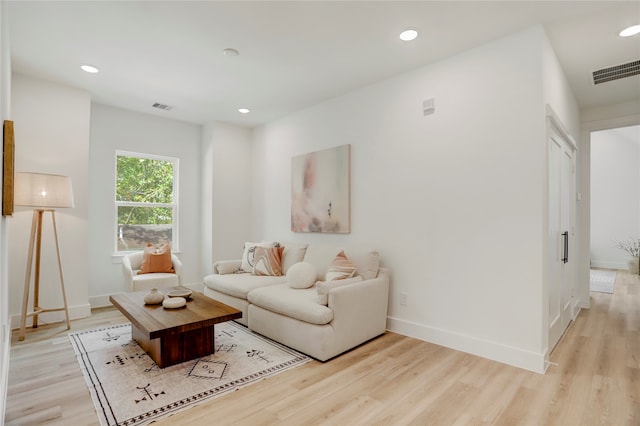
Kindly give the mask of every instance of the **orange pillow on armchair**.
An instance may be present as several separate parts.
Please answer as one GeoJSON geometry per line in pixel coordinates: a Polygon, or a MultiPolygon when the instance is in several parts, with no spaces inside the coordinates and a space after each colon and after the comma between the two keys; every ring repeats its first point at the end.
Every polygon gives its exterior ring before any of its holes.
{"type": "Polygon", "coordinates": [[[142,263],[138,274],[153,273],[175,273],[172,262],[171,255],[171,250],[170,243],[155,246],[149,242],[144,250],[142,263]]]}

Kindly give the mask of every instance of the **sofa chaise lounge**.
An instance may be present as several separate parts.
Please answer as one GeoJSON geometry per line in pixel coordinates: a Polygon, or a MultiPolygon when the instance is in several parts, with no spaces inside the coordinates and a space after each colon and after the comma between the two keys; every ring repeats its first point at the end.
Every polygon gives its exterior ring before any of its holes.
{"type": "MultiPolygon", "coordinates": [[[[243,269],[243,259],[218,261],[213,264],[213,274],[204,277],[204,294],[242,311],[243,318],[236,320],[256,332],[317,359],[325,361],[375,337],[385,334],[390,276],[387,268],[379,267],[379,254],[375,251],[363,248],[345,248],[326,245],[282,242],[282,276],[266,276],[256,275],[243,269]],[[353,278],[333,281],[326,281],[328,271],[341,251],[357,269],[353,278]],[[310,286],[300,284],[300,275],[292,273],[303,269],[315,272],[310,286]]],[[[245,243],[245,256],[248,251],[245,243]]]]}

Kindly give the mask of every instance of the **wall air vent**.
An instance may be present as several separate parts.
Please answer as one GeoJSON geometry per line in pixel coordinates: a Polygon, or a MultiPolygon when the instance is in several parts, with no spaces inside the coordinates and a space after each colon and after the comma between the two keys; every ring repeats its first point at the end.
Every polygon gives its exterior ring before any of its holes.
{"type": "Polygon", "coordinates": [[[636,60],[631,62],[606,68],[598,70],[593,72],[593,83],[596,85],[606,82],[620,79],[640,74],[640,60],[636,60]]]}
{"type": "Polygon", "coordinates": [[[155,103],[152,106],[152,107],[168,111],[172,109],[174,107],[165,104],[155,103]]]}

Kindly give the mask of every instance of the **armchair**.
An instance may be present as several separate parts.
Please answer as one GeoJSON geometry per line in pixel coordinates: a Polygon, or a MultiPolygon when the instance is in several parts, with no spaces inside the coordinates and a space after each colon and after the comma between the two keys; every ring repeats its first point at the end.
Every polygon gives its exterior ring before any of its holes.
{"type": "Polygon", "coordinates": [[[149,273],[137,275],[137,272],[141,267],[143,256],[143,252],[134,252],[123,257],[122,262],[124,278],[127,291],[137,291],[148,290],[152,288],[167,288],[182,285],[182,264],[176,255],[172,254],[171,258],[175,273],[149,273]]]}

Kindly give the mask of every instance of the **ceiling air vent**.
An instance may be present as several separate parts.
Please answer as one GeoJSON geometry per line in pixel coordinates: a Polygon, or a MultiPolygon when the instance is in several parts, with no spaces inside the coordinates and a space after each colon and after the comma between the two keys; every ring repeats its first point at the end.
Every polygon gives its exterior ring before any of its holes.
{"type": "Polygon", "coordinates": [[[168,111],[172,109],[174,107],[167,105],[158,103],[154,103],[152,106],[152,107],[168,111]]]}
{"type": "Polygon", "coordinates": [[[610,81],[616,80],[640,74],[640,60],[636,60],[631,62],[606,68],[598,70],[593,72],[593,82],[595,85],[610,81]]]}

